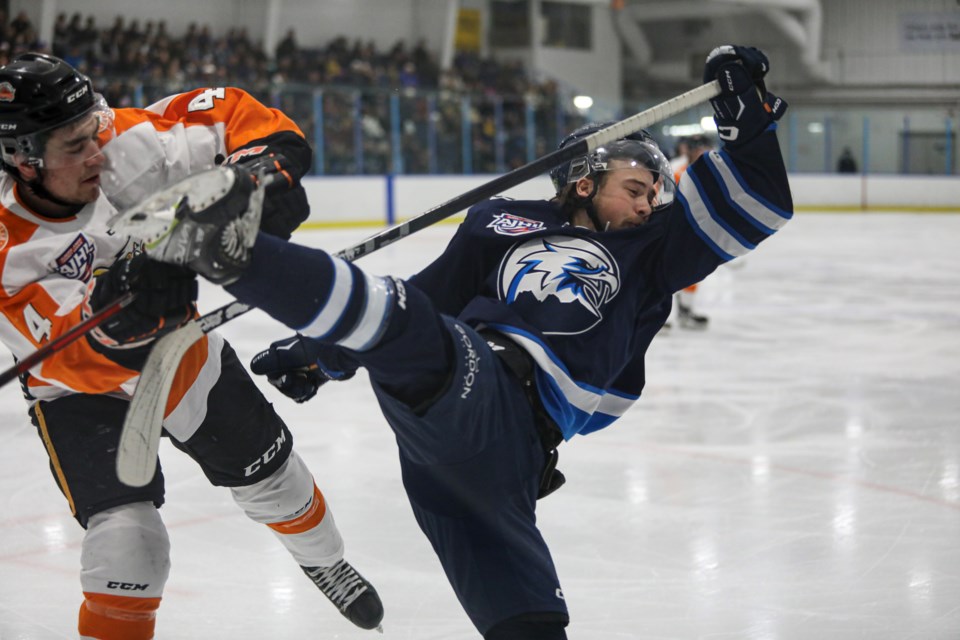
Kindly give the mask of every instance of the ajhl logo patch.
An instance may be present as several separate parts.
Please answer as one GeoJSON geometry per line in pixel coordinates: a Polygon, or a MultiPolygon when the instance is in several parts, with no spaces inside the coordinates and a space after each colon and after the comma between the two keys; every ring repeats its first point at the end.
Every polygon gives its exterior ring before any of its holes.
{"type": "Polygon", "coordinates": [[[81,233],[76,238],[56,260],[55,270],[65,277],[82,281],[88,281],[91,275],[93,259],[95,252],[93,244],[81,233]]]}
{"type": "Polygon", "coordinates": [[[502,212],[495,215],[493,221],[488,224],[486,228],[492,228],[497,234],[510,236],[530,233],[541,229],[545,226],[543,222],[533,220],[514,215],[506,212],[502,212]]]}

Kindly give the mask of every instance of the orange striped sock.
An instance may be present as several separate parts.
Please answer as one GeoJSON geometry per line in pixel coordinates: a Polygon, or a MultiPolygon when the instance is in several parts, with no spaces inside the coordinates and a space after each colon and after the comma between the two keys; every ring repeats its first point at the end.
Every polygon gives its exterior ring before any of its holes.
{"type": "Polygon", "coordinates": [[[295,534],[302,533],[311,529],[320,524],[326,512],[325,500],[318,487],[314,483],[314,492],[313,499],[310,505],[304,513],[290,520],[277,523],[271,523],[267,525],[279,534],[295,534]]]}
{"type": "Polygon", "coordinates": [[[157,612],[161,598],[140,598],[84,592],[85,599],[80,608],[78,627],[79,635],[84,638],[94,638],[100,640],[148,640],[153,639],[157,612]]]}

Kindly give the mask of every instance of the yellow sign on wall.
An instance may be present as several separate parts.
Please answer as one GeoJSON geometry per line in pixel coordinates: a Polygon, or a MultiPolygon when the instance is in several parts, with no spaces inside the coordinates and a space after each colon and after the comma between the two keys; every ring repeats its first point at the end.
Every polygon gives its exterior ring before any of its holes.
{"type": "Polygon", "coordinates": [[[457,24],[455,40],[455,48],[459,51],[480,52],[481,48],[481,12],[477,9],[471,9],[461,8],[458,12],[457,24]]]}

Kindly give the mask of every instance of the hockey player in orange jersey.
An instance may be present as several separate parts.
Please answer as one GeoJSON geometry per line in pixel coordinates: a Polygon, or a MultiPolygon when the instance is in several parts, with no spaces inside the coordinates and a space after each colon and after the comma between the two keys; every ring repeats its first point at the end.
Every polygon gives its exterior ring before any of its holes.
{"type": "MultiPolygon", "coordinates": [[[[167,98],[147,108],[111,110],[86,77],[61,60],[41,54],[23,54],[0,70],[0,139],[3,172],[0,182],[0,338],[16,358],[25,356],[128,291],[136,293],[135,301],[87,336],[38,365],[21,379],[30,415],[49,456],[52,472],[75,518],[84,529],[80,578],[84,599],[79,612],[79,635],[84,638],[142,640],[154,637],[156,616],[170,568],[168,535],[157,509],[164,503],[164,478],[159,466],[152,481],[141,489],[124,486],[116,477],[116,450],[125,412],[153,340],[195,316],[196,280],[189,271],[146,261],[136,240],[109,232],[104,221],[155,190],[224,160],[283,175],[267,196],[262,231],[287,239],[309,211],[299,178],[309,169],[312,154],[298,127],[281,112],[265,107],[244,91],[228,88],[200,89],[167,98]]],[[[343,542],[330,510],[302,459],[293,451],[290,431],[250,379],[231,347],[214,332],[195,345],[180,364],[163,425],[174,446],[194,458],[212,484],[226,487],[248,518],[270,527],[310,579],[357,627],[378,628],[384,612],[375,589],[343,559],[343,542]]]]}
{"type": "MultiPolygon", "coordinates": [[[[671,163],[674,173],[674,180],[678,185],[686,169],[704,154],[712,150],[714,146],[711,140],[704,135],[698,134],[692,136],[681,138],[677,145],[677,151],[671,163]]],[[[675,296],[678,323],[681,328],[690,329],[706,329],[709,321],[708,317],[694,312],[694,303],[699,283],[695,283],[678,292],[675,296]]]]}

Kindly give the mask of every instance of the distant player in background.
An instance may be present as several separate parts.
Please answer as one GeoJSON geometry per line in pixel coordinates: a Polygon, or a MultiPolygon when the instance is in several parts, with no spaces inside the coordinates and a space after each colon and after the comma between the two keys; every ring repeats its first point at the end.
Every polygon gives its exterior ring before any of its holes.
{"type": "MultiPolygon", "coordinates": [[[[689,166],[698,160],[704,154],[714,149],[713,141],[703,133],[682,138],[678,142],[675,156],[671,163],[674,173],[674,180],[678,184],[689,166]]],[[[700,330],[708,328],[709,318],[694,311],[694,304],[699,283],[694,283],[677,293],[673,299],[676,305],[678,325],[682,328],[700,330]]]]}
{"type": "MultiPolygon", "coordinates": [[[[668,315],[673,294],[754,247],[786,223],[792,213],[791,197],[775,129],[787,105],[764,89],[767,58],[755,48],[726,46],[714,50],[706,60],[705,81],[720,79],[723,93],[712,101],[720,130],[727,132],[725,152],[694,164],[675,195],[669,162],[643,131],[603,146],[550,172],[557,192],[552,200],[524,201],[493,199],[472,207],[442,256],[409,280],[369,275],[352,263],[259,233],[251,256],[237,230],[246,228],[247,205],[229,198],[194,211],[184,208],[175,230],[150,250],[151,257],[197,270],[244,302],[259,307],[302,334],[276,343],[255,358],[251,366],[296,401],[308,400],[325,381],[349,376],[359,365],[367,368],[375,393],[398,442],[403,482],[419,526],[431,542],[462,606],[485,640],[560,640],[566,637],[567,607],[551,555],[536,523],[536,501],[558,489],[564,479],[556,469],[558,444],[609,426],[637,400],[645,384],[644,354],[668,315]]],[[[594,124],[572,133],[560,146],[570,145],[602,127],[594,124]]]]}
{"type": "MultiPolygon", "coordinates": [[[[261,230],[286,239],[309,212],[299,179],[310,167],[311,151],[297,126],[281,112],[267,108],[239,89],[200,89],[165,99],[146,109],[110,109],[88,79],[57,57],[25,53],[0,70],[0,139],[3,173],[0,182],[0,337],[16,358],[27,355],[128,291],[136,293],[136,300],[84,339],[77,341],[21,377],[29,413],[49,456],[51,469],[74,517],[85,530],[81,550],[79,636],[107,640],[145,640],[153,637],[156,616],[170,567],[168,534],[157,509],[164,503],[164,477],[160,468],[145,488],[126,487],[116,477],[116,455],[122,423],[141,368],[155,339],[196,316],[197,283],[191,271],[146,260],[138,242],[109,230],[105,222],[117,212],[156,190],[221,160],[281,174],[285,178],[265,204],[261,230]]],[[[355,624],[366,629],[378,627],[384,611],[375,590],[343,559],[343,542],[330,509],[302,459],[293,451],[290,431],[256,387],[224,338],[212,333],[192,347],[180,365],[163,425],[173,444],[196,461],[212,484],[228,487],[234,500],[253,521],[267,525],[325,595],[355,624]]],[[[210,572],[224,559],[210,558],[210,572]]]]}
{"type": "Polygon", "coordinates": [[[850,148],[848,147],[844,147],[837,163],[837,173],[844,173],[853,174],[858,172],[858,168],[857,163],[850,148]]]}

